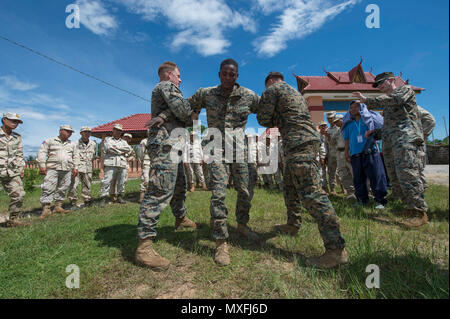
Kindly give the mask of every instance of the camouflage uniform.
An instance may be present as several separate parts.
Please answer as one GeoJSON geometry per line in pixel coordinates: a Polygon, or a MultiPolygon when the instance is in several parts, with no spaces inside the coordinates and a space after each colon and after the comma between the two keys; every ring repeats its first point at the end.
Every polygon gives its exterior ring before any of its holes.
{"type": "Polygon", "coordinates": [[[37,160],[40,168],[47,168],[47,173],[41,186],[42,192],[40,200],[41,204],[51,204],[53,200],[62,202],[65,198],[66,193],[71,184],[72,170],[79,168],[79,156],[75,149],[75,144],[68,140],[64,142],[58,137],[46,139],[42,144],[38,153],[37,160]]]}
{"type": "Polygon", "coordinates": [[[329,137],[327,137],[328,142],[327,163],[327,167],[330,191],[334,191],[336,184],[337,159],[337,145],[332,142],[330,142],[334,139],[340,134],[339,129],[337,126],[333,126],[328,129],[329,137]]]}
{"type": "MultiPolygon", "coordinates": [[[[249,188],[249,181],[248,162],[236,163],[234,158],[232,163],[226,163],[223,161],[215,161],[209,164],[210,180],[210,184],[212,193],[210,210],[211,212],[211,218],[214,224],[213,235],[213,240],[219,240],[228,238],[227,219],[228,212],[225,202],[225,198],[228,179],[230,173],[233,179],[234,186],[238,193],[236,207],[236,219],[239,224],[245,225],[249,220],[249,213],[251,206],[252,193],[249,188]]],[[[222,93],[221,85],[214,87],[199,89],[189,100],[192,108],[194,112],[199,113],[202,108],[206,108],[208,128],[217,128],[225,137],[225,129],[241,129],[243,134],[249,113],[256,113],[259,97],[252,91],[243,87],[236,83],[231,94],[227,96],[222,93]]],[[[245,153],[247,143],[242,144],[236,143],[237,148],[243,148],[245,153]]],[[[225,149],[225,141],[223,141],[223,154],[225,149]]],[[[233,148],[233,158],[235,154],[235,150],[233,148]]]]}
{"type": "Polygon", "coordinates": [[[24,170],[25,166],[25,161],[24,157],[21,137],[18,133],[12,132],[10,136],[5,135],[7,134],[0,127],[0,182],[6,192],[11,200],[9,206],[9,220],[17,219],[22,209],[23,200],[25,196],[25,193],[20,175],[24,170]]]}
{"type": "Polygon", "coordinates": [[[383,154],[388,174],[393,187],[401,190],[402,198],[409,209],[426,212],[428,208],[424,198],[424,186],[422,181],[420,172],[422,164],[419,155],[420,150],[424,143],[424,140],[417,106],[415,93],[409,85],[404,85],[397,88],[389,95],[383,95],[376,97],[367,98],[366,103],[369,108],[381,107],[384,108],[384,124],[382,130],[383,154]]]}
{"type": "Polygon", "coordinates": [[[185,126],[191,122],[190,118],[192,111],[187,100],[185,100],[179,88],[174,84],[168,81],[161,81],[154,89],[152,93],[151,112],[153,116],[161,116],[165,121],[160,128],[152,127],[149,134],[147,146],[151,160],[151,167],[149,175],[149,183],[140,209],[138,229],[138,238],[143,239],[156,236],[156,232],[155,228],[158,222],[160,214],[166,207],[170,203],[173,215],[177,218],[183,218],[187,215],[187,210],[185,206],[186,190],[186,181],[183,162],[176,163],[171,160],[170,155],[172,147],[179,141],[169,137],[173,129],[187,127],[185,126]]]}
{"type": "MultiPolygon", "coordinates": [[[[272,84],[263,94],[259,106],[257,118],[260,124],[267,127],[278,127],[282,137],[286,164],[284,174],[286,193],[289,202],[292,207],[297,207],[301,201],[317,222],[321,236],[327,249],[341,249],[345,247],[345,242],[340,232],[340,226],[338,218],[331,203],[325,193],[321,190],[319,168],[317,157],[320,147],[320,137],[311,119],[305,99],[298,91],[283,81],[272,84]]],[[[288,224],[299,227],[302,221],[299,211],[292,211],[293,216],[289,216],[288,224]]]]}
{"type": "Polygon", "coordinates": [[[142,168],[141,179],[140,190],[141,192],[145,192],[147,188],[149,180],[149,175],[151,163],[149,155],[147,149],[147,143],[148,139],[146,138],[140,142],[138,149],[137,155],[141,163],[141,170],[142,168]]]}
{"type": "MultiPolygon", "coordinates": [[[[319,153],[320,159],[322,159],[326,160],[328,152],[328,142],[326,137],[322,135],[320,135],[321,145],[319,153]]],[[[326,163],[323,165],[321,165],[321,168],[322,186],[325,189],[329,188],[328,187],[327,172],[327,165],[326,163]]]]}
{"type": "Polygon", "coordinates": [[[192,142],[187,143],[188,153],[190,157],[188,161],[187,160],[188,168],[186,171],[186,175],[188,184],[194,184],[194,174],[198,183],[195,184],[200,185],[205,183],[204,175],[201,163],[203,159],[203,154],[201,145],[199,140],[192,142]]]}
{"type": "Polygon", "coordinates": [[[336,145],[336,149],[337,171],[342,185],[347,192],[347,195],[353,195],[355,190],[354,191],[352,167],[350,163],[346,161],[345,152],[345,141],[340,128],[338,128],[338,134],[333,134],[330,139],[331,143],[332,144],[336,145]]]}
{"type": "Polygon", "coordinates": [[[78,187],[80,180],[82,185],[81,192],[82,198],[84,202],[89,202],[91,199],[91,187],[93,168],[92,162],[95,155],[97,145],[94,141],[90,140],[85,144],[81,138],[75,145],[75,150],[78,154],[80,163],[78,169],[78,175],[74,178],[71,179],[71,184],[69,188],[68,199],[71,201],[78,201],[78,187]]]}
{"type": "Polygon", "coordinates": [[[127,159],[133,152],[133,151],[126,141],[120,138],[116,139],[113,137],[106,137],[103,144],[102,150],[104,161],[103,160],[104,168],[104,176],[101,182],[100,196],[103,197],[114,194],[117,187],[117,195],[123,195],[127,168],[127,159]]]}
{"type": "Polygon", "coordinates": [[[421,178],[424,185],[424,189],[428,189],[428,184],[427,184],[424,172],[427,160],[426,149],[426,142],[429,136],[434,129],[435,125],[435,120],[432,114],[427,111],[418,105],[419,116],[422,126],[424,139],[424,143],[423,147],[421,147],[419,151],[419,155],[421,159],[422,164],[421,169],[421,178]]]}

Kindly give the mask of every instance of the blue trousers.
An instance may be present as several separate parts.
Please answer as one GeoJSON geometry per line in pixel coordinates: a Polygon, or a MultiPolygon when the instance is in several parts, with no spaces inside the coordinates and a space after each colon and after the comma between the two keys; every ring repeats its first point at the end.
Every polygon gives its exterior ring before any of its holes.
{"type": "Polygon", "coordinates": [[[387,193],[387,186],[386,175],[381,157],[378,152],[373,152],[371,153],[361,153],[351,156],[351,162],[353,170],[353,178],[355,190],[355,194],[358,200],[363,203],[367,203],[369,199],[367,185],[367,177],[369,180],[371,189],[377,203],[385,205],[387,201],[385,197],[387,193]]]}

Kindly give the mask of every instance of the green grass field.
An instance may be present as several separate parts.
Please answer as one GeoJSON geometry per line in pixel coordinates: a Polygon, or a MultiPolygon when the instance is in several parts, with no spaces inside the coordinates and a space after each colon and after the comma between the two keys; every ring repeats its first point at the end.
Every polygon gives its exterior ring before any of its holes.
{"type": "MultiPolygon", "coordinates": [[[[425,198],[429,205],[431,222],[417,230],[408,230],[400,226],[392,211],[403,208],[400,203],[390,204],[384,212],[377,212],[372,208],[353,208],[352,203],[338,197],[331,199],[340,218],[350,260],[349,264],[334,270],[322,270],[305,267],[305,258],[323,253],[323,247],[315,222],[305,211],[302,229],[296,237],[279,234],[272,228],[276,223],[285,223],[286,215],[281,192],[256,189],[249,225],[264,239],[258,244],[249,242],[236,233],[235,210],[236,192],[229,189],[228,194],[231,266],[217,267],[212,258],[215,246],[210,237],[209,222],[209,192],[198,191],[187,196],[188,216],[204,226],[199,230],[173,231],[174,218],[168,208],[162,213],[158,227],[156,250],[173,263],[167,272],[159,273],[135,265],[133,261],[137,245],[136,230],[139,206],[136,202],[139,194],[139,180],[128,181],[126,189],[129,203],[125,205],[113,204],[103,209],[96,207],[81,210],[64,215],[54,215],[42,221],[32,217],[30,228],[0,228],[0,298],[346,298],[449,298],[449,187],[430,185],[425,198]],[[66,266],[76,264],[80,270],[80,289],[66,288],[66,266]],[[380,289],[366,287],[366,266],[376,264],[380,270],[380,289]]],[[[38,189],[25,197],[24,208],[34,214],[40,214],[39,193],[38,189]]],[[[2,190],[0,196],[0,211],[6,212],[9,200],[2,190]]],[[[94,197],[98,197],[99,185],[95,184],[93,188],[94,197]]]]}

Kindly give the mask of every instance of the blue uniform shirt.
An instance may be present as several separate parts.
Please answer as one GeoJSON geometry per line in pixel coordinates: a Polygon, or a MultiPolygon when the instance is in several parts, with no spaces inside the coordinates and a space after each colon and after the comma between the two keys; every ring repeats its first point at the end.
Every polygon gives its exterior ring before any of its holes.
{"type": "Polygon", "coordinates": [[[350,155],[352,156],[356,154],[362,153],[367,140],[365,137],[365,132],[369,129],[364,123],[360,117],[359,121],[354,120],[347,124],[344,129],[343,134],[344,132],[344,139],[349,141],[349,147],[350,155]],[[358,136],[362,136],[360,140],[358,140],[358,136]]]}

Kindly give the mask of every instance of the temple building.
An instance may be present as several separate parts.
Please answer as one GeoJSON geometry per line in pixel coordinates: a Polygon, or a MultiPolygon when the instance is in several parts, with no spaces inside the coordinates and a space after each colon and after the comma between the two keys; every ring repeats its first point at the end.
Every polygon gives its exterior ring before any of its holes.
{"type": "MultiPolygon", "coordinates": [[[[349,71],[345,72],[329,72],[324,69],[325,75],[321,76],[299,75],[294,75],[297,80],[298,89],[306,99],[313,121],[317,124],[324,119],[324,113],[330,111],[343,112],[347,112],[349,107],[349,102],[355,99],[352,95],[352,92],[359,91],[364,95],[370,97],[377,96],[382,94],[379,89],[372,87],[376,75],[372,74],[372,69],[368,72],[364,71],[362,65],[362,57],[360,63],[349,71]]],[[[409,80],[404,81],[400,76],[396,76],[397,86],[408,84],[409,80]]],[[[417,95],[426,89],[412,86],[417,95]]]]}
{"type": "Polygon", "coordinates": [[[151,113],[140,113],[138,114],[133,114],[129,116],[92,128],[92,136],[99,138],[103,140],[106,136],[112,136],[112,129],[115,124],[121,124],[123,128],[123,132],[132,134],[132,139],[130,144],[134,145],[139,144],[141,140],[147,136],[147,129],[145,125],[151,118],[151,113]]]}

